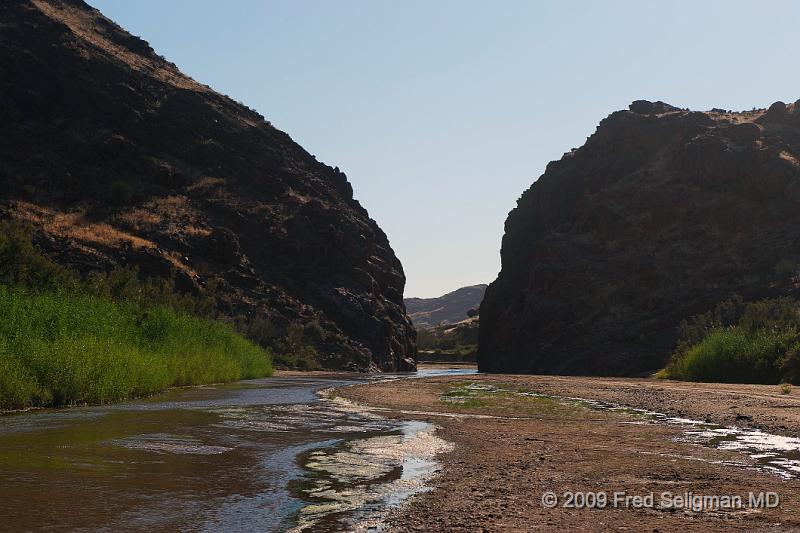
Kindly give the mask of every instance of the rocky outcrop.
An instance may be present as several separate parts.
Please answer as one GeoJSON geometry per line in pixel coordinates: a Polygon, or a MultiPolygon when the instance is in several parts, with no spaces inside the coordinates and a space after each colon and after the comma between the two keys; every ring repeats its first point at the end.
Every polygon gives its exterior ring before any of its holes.
{"type": "Polygon", "coordinates": [[[439,297],[433,298],[406,298],[405,303],[408,313],[416,328],[421,329],[432,328],[441,324],[453,324],[466,319],[470,310],[474,310],[479,307],[484,295],[487,285],[483,284],[463,287],[439,297]]]}
{"type": "Polygon", "coordinates": [[[247,320],[260,316],[270,335],[278,336],[293,323],[311,324],[308,342],[316,346],[321,364],[332,368],[397,370],[414,368],[416,337],[403,305],[404,273],[385,235],[356,200],[345,174],[318,161],[256,112],[187,77],[138,38],[130,35],[80,0],[9,0],[0,5],[0,193],[2,216],[30,221],[38,228],[40,244],[61,261],[82,271],[119,265],[138,266],[145,276],[175,276],[177,285],[188,291],[214,291],[222,313],[247,320]]]}
{"type": "Polygon", "coordinates": [[[505,372],[591,374],[638,374],[660,368],[675,346],[676,328],[682,319],[707,310],[734,293],[748,299],[795,291],[793,279],[800,253],[800,104],[775,103],[766,110],[733,113],[718,109],[708,112],[694,112],[659,103],[637,101],[627,110],[610,114],[582,147],[549,164],[544,174],[524,193],[506,221],[502,250],[502,271],[488,289],[481,308],[479,366],[482,371],[505,372]]]}

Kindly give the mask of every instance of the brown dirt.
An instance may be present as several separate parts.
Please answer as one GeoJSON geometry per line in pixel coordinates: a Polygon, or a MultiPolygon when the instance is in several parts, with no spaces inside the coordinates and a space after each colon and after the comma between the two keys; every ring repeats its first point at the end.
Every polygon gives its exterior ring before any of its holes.
{"type": "Polygon", "coordinates": [[[681,431],[680,427],[629,423],[636,419],[631,414],[593,410],[544,401],[491,397],[483,406],[462,407],[442,402],[440,395],[468,381],[575,397],[591,398],[727,423],[736,415],[752,417],[752,424],[792,435],[800,428],[800,399],[797,392],[783,396],[776,386],[758,386],[695,384],[647,380],[495,375],[445,377],[366,384],[337,390],[338,395],[356,402],[389,409],[388,416],[431,420],[440,427],[439,435],[456,444],[454,451],[441,458],[444,468],[428,493],[415,496],[408,504],[391,512],[387,526],[390,531],[769,531],[800,530],[800,480],[789,481],[746,467],[751,461],[745,455],[674,441],[681,431]],[[544,508],[540,500],[545,491],[555,491],[560,497],[564,491],[604,491],[610,496],[617,490],[634,496],[654,493],[657,504],[663,491],[681,495],[688,490],[698,495],[742,495],[747,506],[748,492],[773,491],[782,498],[778,508],[706,511],[618,508],[592,509],[544,508]],[[494,415],[500,418],[452,417],[452,413],[494,415]],[[740,466],[721,463],[735,460],[740,466]]]}

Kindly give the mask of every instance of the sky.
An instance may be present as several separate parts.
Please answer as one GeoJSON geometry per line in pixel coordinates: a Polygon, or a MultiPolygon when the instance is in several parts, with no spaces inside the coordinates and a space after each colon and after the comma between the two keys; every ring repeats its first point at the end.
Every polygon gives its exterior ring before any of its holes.
{"type": "Polygon", "coordinates": [[[800,98],[800,70],[795,63],[800,44],[800,1],[723,0],[652,2],[637,0],[470,1],[466,0],[141,0],[89,0],[90,4],[151,45],[193,78],[255,109],[320,160],[347,173],[357,198],[386,233],[408,277],[405,296],[434,297],[466,285],[493,282],[500,268],[500,250],[504,221],[519,197],[541,174],[548,162],[583,144],[601,119],[638,99],[659,100],[696,110],[765,107],[777,100],[792,102],[800,98]]]}

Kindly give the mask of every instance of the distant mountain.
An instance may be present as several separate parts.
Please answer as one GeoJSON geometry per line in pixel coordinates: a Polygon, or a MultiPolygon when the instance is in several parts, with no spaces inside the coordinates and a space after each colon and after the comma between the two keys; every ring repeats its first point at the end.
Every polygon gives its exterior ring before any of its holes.
{"type": "Polygon", "coordinates": [[[404,300],[408,314],[417,328],[425,329],[433,327],[442,323],[449,324],[461,321],[467,318],[467,312],[472,309],[477,309],[480,305],[487,287],[486,283],[461,288],[437,298],[408,298],[404,300]]]}

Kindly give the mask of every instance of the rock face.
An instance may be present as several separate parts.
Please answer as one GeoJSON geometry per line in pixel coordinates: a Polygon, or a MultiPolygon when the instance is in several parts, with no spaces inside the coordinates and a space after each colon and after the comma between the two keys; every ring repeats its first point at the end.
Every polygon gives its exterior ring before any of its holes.
{"type": "Polygon", "coordinates": [[[766,110],[732,113],[717,109],[707,113],[685,111],[660,102],[636,101],[628,111],[619,111],[606,118],[582,147],[549,164],[544,174],[524,193],[506,221],[500,276],[488,289],[481,308],[479,366],[482,371],[503,372],[622,375],[644,373],[661,367],[675,346],[676,328],[682,319],[707,310],[734,293],[750,299],[794,291],[792,276],[800,259],[800,104],[775,103],[766,110]]]}
{"type": "Polygon", "coordinates": [[[319,322],[310,337],[324,366],[336,368],[400,370],[413,368],[416,352],[414,331],[403,304],[404,273],[385,235],[356,200],[344,173],[322,164],[256,112],[191,79],[153,51],[146,42],[127,33],[80,0],[9,0],[0,4],[0,197],[1,216],[31,221],[39,231],[40,243],[60,260],[82,271],[121,265],[136,266],[147,276],[175,276],[177,285],[190,292],[213,289],[222,311],[231,317],[264,318],[276,335],[294,323],[319,322]]]}
{"type": "Polygon", "coordinates": [[[410,317],[417,328],[431,328],[441,324],[452,324],[465,320],[468,316],[468,311],[478,308],[483,298],[487,285],[480,284],[472,286],[463,287],[452,292],[436,298],[406,298],[405,303],[410,317]]]}
{"type": "MultiPolygon", "coordinates": [[[[444,324],[426,329],[418,334],[418,346],[421,358],[429,354],[423,354],[427,348],[430,353],[431,349],[441,349],[442,341],[447,341],[454,346],[470,346],[477,347],[479,330],[479,316],[474,316],[454,323],[444,324]],[[427,342],[428,346],[424,346],[427,342]]],[[[474,361],[475,354],[473,352],[472,359],[474,361]]]]}

